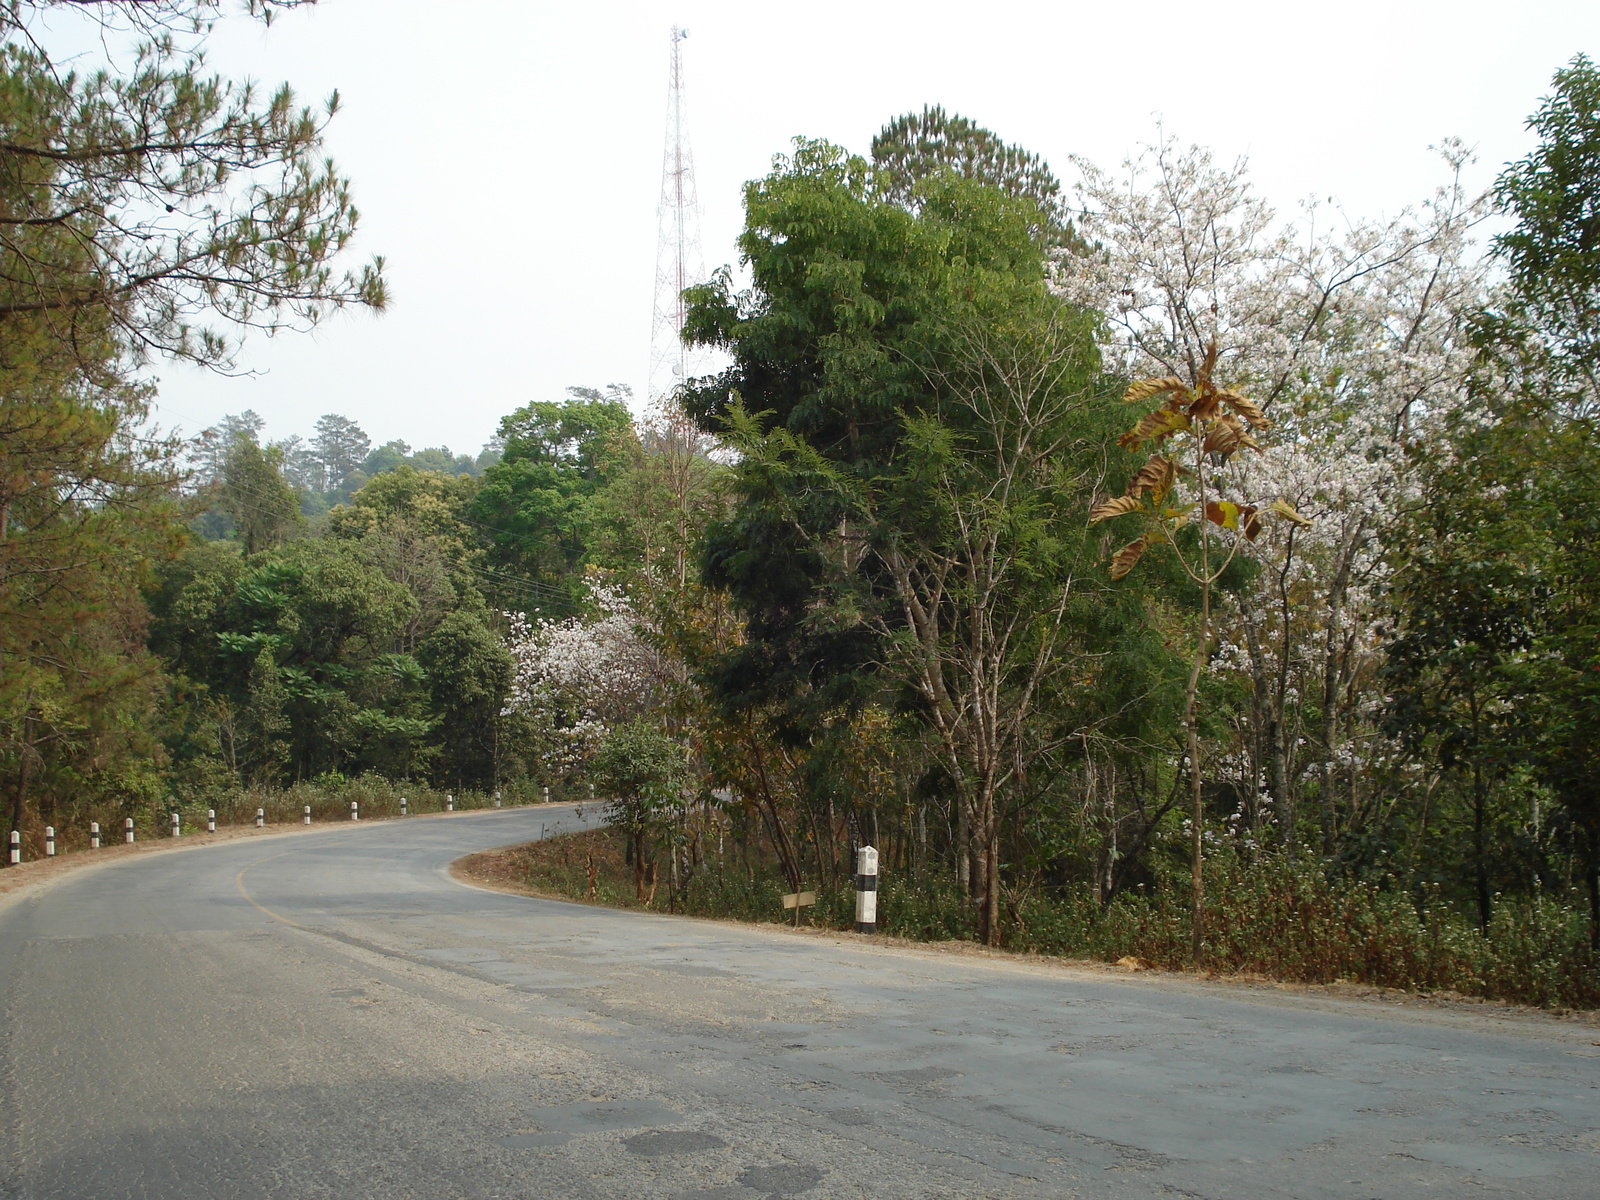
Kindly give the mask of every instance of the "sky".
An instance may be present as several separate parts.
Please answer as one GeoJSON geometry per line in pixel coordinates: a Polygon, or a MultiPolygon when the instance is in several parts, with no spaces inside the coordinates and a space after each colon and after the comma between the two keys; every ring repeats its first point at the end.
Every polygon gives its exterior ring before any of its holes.
{"type": "Polygon", "coordinates": [[[796,135],[825,138],[862,153],[888,118],[936,102],[1041,155],[1070,183],[1074,155],[1111,168],[1164,131],[1230,160],[1245,155],[1258,190],[1282,212],[1308,197],[1334,198],[1354,219],[1393,215],[1430,194],[1446,177],[1432,146],[1453,135],[1477,150],[1469,184],[1487,188],[1502,165],[1532,148],[1525,122],[1559,68],[1581,51],[1600,58],[1600,5],[1591,0],[1355,0],[1321,6],[1246,2],[1107,4],[838,3],[604,0],[569,6],[512,0],[324,0],[263,27],[239,18],[219,26],[208,55],[213,69],[271,86],[286,80],[307,103],[339,90],[343,107],[328,129],[327,150],[350,179],[361,219],[352,259],[384,254],[393,299],[386,314],[340,313],[311,333],[247,340],[232,379],[185,366],[160,366],[159,421],[190,433],[249,407],[265,418],[267,437],[308,436],[321,413],[355,418],[373,438],[475,453],[508,412],[533,400],[562,398],[568,385],[628,384],[643,395],[649,370],[670,29],[683,25],[688,114],[707,265],[735,262],[742,183],[762,175],[796,135]]]}

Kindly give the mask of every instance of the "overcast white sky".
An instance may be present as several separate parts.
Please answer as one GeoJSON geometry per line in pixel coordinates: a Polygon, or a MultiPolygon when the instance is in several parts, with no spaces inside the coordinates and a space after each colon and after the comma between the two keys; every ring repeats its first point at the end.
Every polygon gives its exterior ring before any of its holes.
{"type": "Polygon", "coordinates": [[[1429,145],[1456,134],[1478,149],[1477,185],[1532,145],[1523,124],[1559,67],[1580,51],[1600,58],[1600,5],[1591,0],[1355,0],[1318,6],[1263,2],[1085,4],[816,2],[800,5],[690,0],[670,4],[613,0],[566,6],[514,0],[328,0],[262,28],[238,20],[213,41],[211,65],[270,85],[288,80],[308,102],[338,88],[345,104],[327,140],[362,209],[357,253],[387,256],[394,303],[384,316],[339,315],[312,335],[249,341],[240,362],[257,376],[227,379],[185,368],[162,369],[160,420],[190,432],[249,407],[266,417],[268,436],[308,435],[320,413],[352,416],[373,436],[475,453],[505,413],[533,399],[559,399],[567,385],[631,384],[642,395],[648,370],[670,25],[684,25],[690,122],[709,266],[734,260],[742,182],[762,174],[795,134],[826,138],[862,152],[888,117],[938,102],[1041,154],[1067,179],[1074,153],[1110,167],[1153,136],[1158,118],[1180,140],[1210,145],[1221,157],[1248,156],[1258,189],[1284,212],[1306,195],[1335,196],[1352,216],[1391,214],[1427,195],[1443,176],[1429,145]]]}

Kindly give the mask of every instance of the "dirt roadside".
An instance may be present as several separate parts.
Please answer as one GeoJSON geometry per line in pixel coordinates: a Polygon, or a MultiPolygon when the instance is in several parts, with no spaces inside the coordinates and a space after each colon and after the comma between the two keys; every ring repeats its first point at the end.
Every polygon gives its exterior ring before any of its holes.
{"type": "MultiPolygon", "coordinates": [[[[857,945],[890,956],[919,957],[932,955],[970,959],[998,969],[1038,974],[1087,976],[1175,992],[1233,993],[1245,1001],[1372,1015],[1380,1008],[1383,1016],[1459,1026],[1481,1032],[1541,1037],[1570,1044],[1570,1053],[1600,1059],[1600,1010],[1555,1012],[1450,993],[1420,993],[1348,983],[1310,984],[1287,982],[1253,974],[1227,975],[1162,971],[1128,959],[1112,964],[1096,960],[1007,952],[968,942],[919,942],[883,935],[706,917],[681,917],[737,925],[781,936],[826,940],[841,945],[857,945]]],[[[489,890],[572,903],[587,903],[581,899],[528,886],[516,864],[519,846],[506,846],[469,855],[451,864],[450,872],[459,882],[489,890]]]]}

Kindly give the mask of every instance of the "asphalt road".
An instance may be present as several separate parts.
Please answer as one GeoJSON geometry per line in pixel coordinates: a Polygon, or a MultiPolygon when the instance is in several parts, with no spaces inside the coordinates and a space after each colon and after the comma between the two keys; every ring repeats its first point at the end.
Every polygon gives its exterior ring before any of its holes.
{"type": "Polygon", "coordinates": [[[65,875],[0,907],[0,1196],[30,1200],[316,1198],[757,1200],[761,1197],[1304,1198],[1514,1197],[1589,1200],[1600,1195],[1600,1039],[1594,1028],[1095,974],[500,895],[455,883],[445,869],[459,855],[577,824],[571,812],[512,810],[378,823],[138,857],[65,875]]]}

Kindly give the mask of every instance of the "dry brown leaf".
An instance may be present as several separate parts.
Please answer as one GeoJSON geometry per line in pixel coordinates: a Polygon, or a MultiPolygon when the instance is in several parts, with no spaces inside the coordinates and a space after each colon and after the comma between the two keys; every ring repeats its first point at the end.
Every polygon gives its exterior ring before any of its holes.
{"type": "Polygon", "coordinates": [[[1220,390],[1215,394],[1230,408],[1246,420],[1255,429],[1264,431],[1271,428],[1272,423],[1255,402],[1232,390],[1220,390]]]}
{"type": "Polygon", "coordinates": [[[1106,501],[1091,508],[1089,515],[1090,522],[1095,523],[1131,512],[1138,511],[1141,507],[1141,501],[1138,495],[1129,494],[1106,501]]]}
{"type": "Polygon", "coordinates": [[[1164,406],[1146,415],[1130,432],[1119,439],[1119,445],[1129,449],[1137,448],[1142,442],[1152,439],[1160,441],[1174,433],[1191,427],[1189,417],[1180,409],[1168,406],[1164,406]]]}
{"type": "Polygon", "coordinates": [[[1124,577],[1130,572],[1149,545],[1151,535],[1147,534],[1122,548],[1112,557],[1110,569],[1110,578],[1115,581],[1124,577]]]}
{"type": "Polygon", "coordinates": [[[1180,392],[1185,390],[1183,383],[1175,377],[1163,377],[1165,378],[1139,380],[1130,385],[1124,394],[1123,402],[1132,403],[1156,395],[1169,392],[1180,392]]]}
{"type": "Polygon", "coordinates": [[[1212,376],[1218,359],[1219,349],[1217,341],[1213,339],[1208,345],[1205,356],[1197,375],[1195,391],[1206,395],[1215,391],[1212,385],[1212,376]]]}
{"type": "Polygon", "coordinates": [[[1243,422],[1231,414],[1222,414],[1209,426],[1202,448],[1208,452],[1230,453],[1241,448],[1260,449],[1259,443],[1247,432],[1243,422]]]}
{"type": "Polygon", "coordinates": [[[1175,483],[1178,471],[1177,464],[1171,459],[1159,454],[1153,454],[1135,475],[1126,490],[1126,495],[1136,497],[1148,492],[1154,492],[1153,500],[1158,504],[1175,483]]]}

